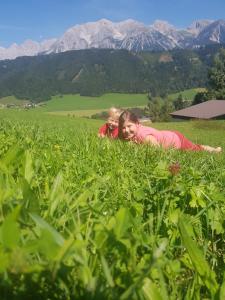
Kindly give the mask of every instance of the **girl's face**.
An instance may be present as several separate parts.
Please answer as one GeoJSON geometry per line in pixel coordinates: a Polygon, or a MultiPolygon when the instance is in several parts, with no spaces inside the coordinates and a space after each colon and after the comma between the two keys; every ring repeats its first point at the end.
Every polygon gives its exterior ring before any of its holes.
{"type": "Polygon", "coordinates": [[[123,137],[124,139],[129,140],[133,139],[136,135],[138,127],[138,124],[134,123],[130,121],[125,121],[122,128],[123,137]]]}
{"type": "Polygon", "coordinates": [[[109,117],[107,121],[107,122],[109,126],[110,130],[113,130],[118,127],[118,120],[115,119],[111,117],[109,117]]]}

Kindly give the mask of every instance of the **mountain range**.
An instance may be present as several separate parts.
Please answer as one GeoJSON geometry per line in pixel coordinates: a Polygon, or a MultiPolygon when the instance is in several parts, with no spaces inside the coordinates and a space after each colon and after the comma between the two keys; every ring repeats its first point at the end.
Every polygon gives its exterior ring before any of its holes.
{"type": "Polygon", "coordinates": [[[11,59],[21,56],[32,56],[63,52],[73,50],[97,48],[112,49],[125,49],[137,52],[142,51],[159,51],[177,49],[193,49],[212,44],[225,44],[225,20],[200,20],[193,22],[187,29],[178,29],[172,25],[165,21],[156,20],[152,25],[144,25],[143,23],[130,19],[120,22],[115,23],[106,19],[102,19],[96,22],[91,22],[71,27],[60,37],[43,41],[39,43],[31,40],[27,40],[20,45],[14,44],[7,48],[0,47],[0,60],[11,59]]]}

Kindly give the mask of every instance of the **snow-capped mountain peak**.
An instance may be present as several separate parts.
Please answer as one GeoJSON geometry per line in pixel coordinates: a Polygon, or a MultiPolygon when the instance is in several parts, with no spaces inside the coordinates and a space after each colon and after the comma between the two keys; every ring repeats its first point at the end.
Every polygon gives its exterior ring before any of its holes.
{"type": "Polygon", "coordinates": [[[31,40],[27,40],[20,45],[14,44],[7,48],[0,47],[0,59],[13,59],[19,56],[31,56],[41,54],[57,53],[72,50],[95,48],[106,48],[119,49],[123,48],[134,51],[149,50],[169,50],[175,48],[191,48],[212,43],[225,43],[225,20],[219,20],[215,21],[209,20],[198,20],[194,22],[186,29],[180,30],[166,21],[160,20],[156,20],[152,25],[146,25],[133,19],[129,19],[119,22],[114,22],[104,19],[94,22],[90,22],[83,24],[78,24],[68,29],[62,36],[57,39],[51,39],[43,41],[39,43],[31,40]]]}
{"type": "Polygon", "coordinates": [[[161,20],[157,20],[151,25],[149,26],[153,27],[156,30],[163,34],[167,34],[167,33],[172,31],[176,31],[178,30],[174,27],[176,26],[171,25],[169,22],[161,20]]]}
{"type": "Polygon", "coordinates": [[[188,31],[194,35],[197,36],[205,27],[214,22],[215,21],[209,20],[196,20],[198,21],[194,21],[187,29],[187,31],[188,31]]]}

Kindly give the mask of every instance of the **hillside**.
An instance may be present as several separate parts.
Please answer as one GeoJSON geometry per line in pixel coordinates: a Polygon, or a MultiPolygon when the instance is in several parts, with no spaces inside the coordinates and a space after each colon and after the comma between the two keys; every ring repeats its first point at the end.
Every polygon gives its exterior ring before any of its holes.
{"type": "Polygon", "coordinates": [[[36,102],[48,100],[54,95],[67,94],[78,94],[88,96],[97,96],[107,93],[148,93],[149,91],[154,95],[161,95],[191,88],[207,86],[207,70],[211,63],[214,55],[218,50],[220,46],[211,46],[195,50],[176,50],[160,52],[140,52],[139,54],[124,50],[100,49],[95,49],[71,51],[63,53],[38,56],[34,57],[21,57],[11,61],[7,60],[0,62],[0,97],[13,95],[21,99],[28,99],[36,102]]]}

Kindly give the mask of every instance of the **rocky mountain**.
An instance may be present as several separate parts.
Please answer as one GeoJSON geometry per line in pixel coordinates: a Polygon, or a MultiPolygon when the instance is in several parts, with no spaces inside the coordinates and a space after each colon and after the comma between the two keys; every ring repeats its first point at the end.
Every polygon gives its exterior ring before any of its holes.
{"type": "Polygon", "coordinates": [[[40,43],[29,40],[20,45],[14,44],[7,48],[0,47],[0,60],[7,59],[13,59],[19,56],[32,56],[44,54],[57,53],[73,50],[96,48],[126,49],[138,52],[144,50],[153,51],[169,50],[177,48],[179,49],[194,48],[210,44],[221,44],[225,43],[225,20],[219,20],[215,21],[209,20],[197,20],[186,29],[178,29],[172,25],[165,21],[156,20],[152,25],[147,26],[141,23],[131,19],[122,22],[114,23],[105,19],[95,22],[91,22],[69,28],[60,38],[47,40],[40,43]]]}
{"type": "Polygon", "coordinates": [[[187,29],[187,31],[194,35],[196,38],[198,35],[203,29],[215,21],[209,20],[197,20],[199,21],[194,21],[187,29]]]}
{"type": "Polygon", "coordinates": [[[9,48],[6,48],[0,47],[0,60],[9,59],[13,59],[20,56],[34,56],[44,51],[47,51],[51,46],[53,44],[56,42],[56,39],[48,39],[50,40],[45,40],[40,43],[31,40],[27,40],[23,43],[20,45],[15,44],[17,43],[12,44],[9,48]]]}
{"type": "Polygon", "coordinates": [[[225,20],[219,20],[214,22],[213,22],[208,25],[201,30],[196,39],[196,45],[203,46],[201,45],[209,44],[213,44],[215,43],[220,44],[224,44],[225,42],[225,20]]]}

